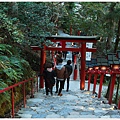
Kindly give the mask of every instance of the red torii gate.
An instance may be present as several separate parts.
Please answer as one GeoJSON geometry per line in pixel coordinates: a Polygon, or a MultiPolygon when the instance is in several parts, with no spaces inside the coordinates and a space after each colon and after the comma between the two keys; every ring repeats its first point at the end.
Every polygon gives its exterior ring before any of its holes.
{"type": "MultiPolygon", "coordinates": [[[[68,51],[81,52],[81,65],[80,80],[80,90],[84,90],[85,84],[85,74],[86,58],[86,52],[96,52],[96,48],[88,48],[86,47],[86,43],[96,43],[97,41],[98,39],[99,41],[99,37],[95,36],[60,36],[53,35],[49,37],[46,37],[46,39],[51,40],[53,42],[61,42],[62,44],[63,45],[59,48],[57,47],[51,47],[50,45],[50,47],[43,45],[43,48],[41,48],[37,46],[31,46],[32,50],[41,50],[41,66],[40,73],[44,72],[43,71],[43,65],[45,62],[45,52],[46,50],[57,51],[68,51]],[[69,48],[67,47],[66,49],[66,42],[70,42],[73,43],[71,42],[80,43],[81,45],[81,47],[77,48],[69,48]]],[[[44,81],[42,76],[40,76],[40,88],[43,88],[44,86],[44,81]]]]}

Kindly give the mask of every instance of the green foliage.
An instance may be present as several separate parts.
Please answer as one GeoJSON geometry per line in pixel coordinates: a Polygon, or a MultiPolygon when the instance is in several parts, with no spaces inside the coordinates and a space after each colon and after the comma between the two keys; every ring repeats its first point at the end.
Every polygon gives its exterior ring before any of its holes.
{"type": "MultiPolygon", "coordinates": [[[[7,103],[8,107],[7,105],[8,109],[10,109],[11,105],[10,101],[11,103],[10,97],[11,97],[8,91],[7,92],[1,93],[0,96],[0,109],[3,111],[0,113],[0,117],[2,115],[4,115],[5,109],[2,110],[3,106],[3,103],[7,103]]],[[[4,88],[8,87],[8,85],[2,81],[4,80],[2,79],[0,79],[0,90],[2,90],[4,88]]]]}
{"type": "MultiPolygon", "coordinates": [[[[22,58],[20,56],[19,51],[15,51],[17,50],[15,46],[14,48],[12,45],[17,42],[20,43],[23,39],[23,35],[21,31],[21,30],[18,29],[15,21],[19,21],[18,20],[17,18],[12,18],[12,19],[6,16],[4,12],[2,11],[0,14],[0,44],[1,42],[0,47],[0,90],[4,89],[5,88],[18,82],[33,76],[35,75],[28,62],[22,58]]],[[[2,112],[1,111],[0,116],[4,116],[5,112],[7,112],[10,108],[11,110],[11,93],[10,91],[6,91],[6,92],[0,94],[0,99],[1,97],[0,104],[0,108],[2,112]]],[[[17,96],[18,101],[20,98],[18,97],[21,92],[18,93],[16,92],[15,100],[17,96]]]]}
{"type": "Polygon", "coordinates": [[[2,83],[3,79],[0,79],[0,89],[1,91],[4,87],[5,88],[9,86],[3,82],[2,83]]]}
{"type": "MultiPolygon", "coordinates": [[[[0,41],[3,43],[7,43],[11,44],[13,42],[19,42],[20,43],[23,39],[23,35],[21,31],[19,30],[18,29],[16,24],[13,25],[13,19],[8,18],[4,13],[0,13],[0,30],[1,32],[0,37],[0,41]]],[[[17,21],[18,21],[18,20],[16,17],[17,21]]]]}
{"type": "MultiPolygon", "coordinates": [[[[35,75],[28,62],[25,60],[19,57],[18,58],[18,53],[17,55],[12,51],[15,51],[16,48],[12,48],[12,46],[4,44],[0,44],[0,90],[1,90],[5,88],[18,82],[31,77],[35,75]]],[[[0,101],[0,110],[3,106],[3,105],[7,103],[7,109],[10,109],[11,105],[11,92],[10,94],[7,90],[7,92],[5,92],[1,94],[0,95],[1,100],[0,101]]],[[[21,93],[17,93],[17,90],[16,93],[16,99],[20,99],[18,98],[22,95],[18,95],[21,93]]],[[[4,108],[3,110],[0,114],[0,116],[4,114],[6,112],[4,108]]]]}
{"type": "Polygon", "coordinates": [[[5,111],[6,113],[6,109],[7,107],[7,111],[11,109],[11,99],[10,101],[11,98],[10,93],[6,92],[5,92],[1,94],[0,95],[0,99],[1,97],[0,104],[0,110],[1,108],[0,116],[4,117],[5,111]]]}
{"type": "MultiPolygon", "coordinates": [[[[39,64],[40,60],[39,54],[30,51],[30,45],[37,45],[41,48],[43,43],[47,45],[52,44],[50,40],[46,40],[45,37],[57,33],[57,28],[63,28],[65,33],[70,33],[70,27],[72,27],[72,35],[77,35],[77,31],[80,30],[84,33],[81,35],[97,35],[101,36],[101,41],[97,43],[97,55],[104,55],[108,52],[112,52],[114,48],[114,44],[112,44],[112,40],[117,38],[116,37],[119,33],[116,32],[118,27],[118,22],[120,18],[120,3],[112,2],[1,2],[0,5],[0,89],[4,88],[7,86],[28,78],[33,76],[35,74],[31,68],[36,68],[40,66],[39,64]],[[106,49],[106,41],[112,45],[106,49]],[[33,62],[36,65],[32,66],[33,62]]],[[[1,107],[5,106],[4,102],[10,103],[9,99],[11,95],[7,92],[3,93],[5,94],[1,94],[0,98],[2,98],[0,102],[1,107]],[[4,99],[3,95],[7,96],[4,99]]],[[[15,94],[18,96],[18,93],[15,94]]]]}
{"type": "Polygon", "coordinates": [[[9,45],[4,44],[0,44],[0,54],[3,55],[12,55],[11,51],[8,49],[11,49],[11,46],[9,45]]]}
{"type": "Polygon", "coordinates": [[[38,45],[45,41],[45,39],[43,39],[43,37],[50,36],[54,29],[55,24],[54,23],[49,20],[51,20],[52,12],[50,8],[43,3],[42,2],[40,3],[30,2],[27,2],[23,3],[18,3],[19,9],[21,9],[21,11],[19,11],[18,16],[18,17],[22,24],[21,24],[18,26],[24,30],[25,40],[24,42],[23,40],[23,44],[34,45],[38,45]],[[42,37],[42,38],[40,37],[41,35],[42,37]]]}
{"type": "MultiPolygon", "coordinates": [[[[15,83],[19,81],[25,77],[23,76],[27,76],[28,70],[30,73],[30,69],[32,71],[30,67],[29,68],[29,63],[23,59],[22,58],[18,58],[15,56],[13,56],[13,53],[9,50],[7,50],[9,54],[10,52],[11,54],[11,56],[7,57],[9,56],[2,55],[0,56],[1,64],[1,68],[0,70],[1,74],[5,74],[6,76],[3,75],[3,79],[4,78],[11,80],[15,83]]],[[[8,49],[8,46],[6,45],[4,46],[4,45],[3,43],[1,48],[0,46],[0,49],[4,47],[3,46],[6,47],[6,49],[8,49]]],[[[5,54],[6,50],[4,53],[4,48],[2,52],[3,53],[5,54]]],[[[11,48],[10,45],[9,47],[11,48]]],[[[30,78],[29,74],[28,75],[30,78]]]]}

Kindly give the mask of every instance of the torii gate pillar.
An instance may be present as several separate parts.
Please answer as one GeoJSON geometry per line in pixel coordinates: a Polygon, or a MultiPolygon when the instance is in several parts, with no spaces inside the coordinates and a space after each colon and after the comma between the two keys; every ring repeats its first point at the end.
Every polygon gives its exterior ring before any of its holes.
{"type": "Polygon", "coordinates": [[[85,84],[85,73],[86,59],[86,43],[84,42],[85,43],[81,43],[81,67],[80,78],[81,76],[80,81],[80,89],[83,90],[84,90],[85,84]]]}
{"type": "MultiPolygon", "coordinates": [[[[99,41],[99,37],[95,36],[61,36],[51,35],[53,36],[46,37],[46,39],[51,40],[53,42],[62,42],[62,44],[61,48],[56,47],[52,46],[53,47],[49,46],[51,47],[47,46],[44,46],[44,49],[42,49],[37,46],[31,46],[32,49],[35,50],[41,50],[41,56],[42,57],[41,62],[41,71],[40,71],[42,74],[43,70],[43,66],[45,62],[45,55],[44,51],[46,50],[57,51],[55,50],[60,51],[66,51],[81,52],[81,69],[80,78],[81,76],[80,81],[80,90],[84,90],[85,84],[85,75],[86,59],[86,52],[96,52],[96,48],[87,48],[86,45],[87,41],[89,43],[96,43],[97,41],[98,39],[99,41]],[[80,47],[76,48],[67,48],[65,45],[66,42],[76,42],[81,44],[81,49],[80,47]]],[[[41,75],[40,84],[41,82],[40,88],[43,88],[44,84],[43,78],[41,75]]]]}
{"type": "MultiPolygon", "coordinates": [[[[43,45],[43,49],[41,49],[41,60],[40,71],[41,75],[43,73],[45,60],[46,58],[45,45],[43,45]]],[[[42,75],[40,77],[40,83],[39,88],[44,88],[44,80],[42,75]]]]}

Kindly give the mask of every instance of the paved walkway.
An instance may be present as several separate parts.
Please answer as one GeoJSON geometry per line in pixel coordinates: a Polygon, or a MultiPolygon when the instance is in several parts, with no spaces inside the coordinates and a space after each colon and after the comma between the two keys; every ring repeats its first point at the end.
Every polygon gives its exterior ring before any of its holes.
{"type": "MultiPolygon", "coordinates": [[[[91,83],[90,90],[91,91],[84,90],[80,90],[80,83],[79,79],[75,80],[73,80],[73,76],[71,74],[70,89],[67,93],[66,90],[66,84],[65,82],[65,87],[62,92],[63,96],[57,96],[57,94],[55,94],[55,87],[54,85],[53,92],[53,96],[50,95],[46,96],[45,93],[45,89],[40,89],[38,93],[37,91],[35,94],[35,97],[33,98],[28,99],[27,102],[26,108],[22,108],[16,113],[15,117],[18,118],[120,118],[120,110],[116,110],[115,111],[113,103],[112,105],[107,104],[108,102],[103,96],[103,93],[101,98],[99,98],[95,95],[97,94],[92,94],[93,86],[91,83]]],[[[107,87],[103,87],[103,91],[106,91],[107,87]]],[[[70,55],[72,54],[68,54],[67,60],[68,59],[72,58],[68,55],[70,55]]],[[[87,81],[85,84],[85,89],[87,89],[87,81]]],[[[96,86],[96,92],[98,91],[98,87],[100,86],[96,86]]]]}
{"type": "Polygon", "coordinates": [[[51,95],[47,96],[45,95],[45,91],[46,90],[42,89],[37,93],[35,93],[35,97],[33,98],[28,99],[27,102],[26,108],[21,108],[16,115],[18,115],[15,117],[28,118],[120,118],[120,110],[114,110],[113,105],[111,105],[107,104],[107,100],[103,97],[102,97],[98,99],[95,94],[93,96],[92,92],[84,90],[79,90],[79,81],[70,81],[70,91],[68,92],[66,92],[66,87],[63,91],[63,96],[57,96],[57,94],[55,94],[55,87],[54,90],[54,94],[52,97],[51,95]],[[103,100],[104,102],[104,103],[102,102],[103,100]]]}

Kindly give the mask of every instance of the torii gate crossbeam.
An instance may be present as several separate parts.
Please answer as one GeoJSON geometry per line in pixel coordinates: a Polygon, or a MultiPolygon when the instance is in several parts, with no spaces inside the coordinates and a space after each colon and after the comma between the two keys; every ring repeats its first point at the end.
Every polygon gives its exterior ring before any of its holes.
{"type": "MultiPolygon", "coordinates": [[[[54,36],[47,37],[45,38],[52,41],[53,42],[61,42],[62,44],[61,48],[55,47],[49,46],[51,47],[43,46],[43,49],[38,47],[39,46],[31,46],[32,50],[41,50],[42,54],[41,54],[42,56],[41,56],[42,60],[41,59],[42,63],[40,64],[44,64],[44,60],[43,59],[46,59],[42,57],[44,56],[46,55],[44,55],[43,55],[44,53],[45,50],[58,51],[58,50],[61,51],[72,51],[81,52],[81,65],[80,80],[80,89],[83,90],[85,86],[85,74],[86,58],[86,52],[96,52],[96,48],[88,48],[86,47],[86,43],[96,43],[97,41],[98,39],[99,41],[99,37],[95,36],[60,36],[52,35],[54,36]],[[79,48],[66,48],[66,42],[70,42],[73,43],[71,42],[80,43],[81,45],[81,47],[79,48]]],[[[43,72],[43,68],[41,68],[41,73],[43,72]]],[[[43,81],[42,79],[44,78],[41,78],[41,81],[43,81]]]]}

